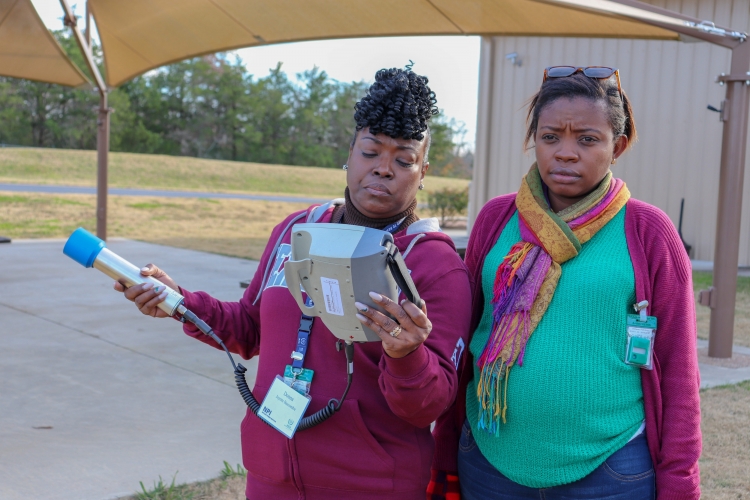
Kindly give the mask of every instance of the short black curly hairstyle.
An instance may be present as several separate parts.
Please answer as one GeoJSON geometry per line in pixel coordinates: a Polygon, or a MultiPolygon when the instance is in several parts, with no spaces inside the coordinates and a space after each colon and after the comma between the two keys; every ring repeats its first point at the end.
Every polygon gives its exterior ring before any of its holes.
{"type": "Polygon", "coordinates": [[[355,106],[354,119],[356,123],[356,131],[369,127],[371,134],[382,133],[394,138],[423,140],[428,129],[428,122],[432,116],[439,113],[436,103],[435,93],[428,87],[428,79],[409,70],[392,68],[379,70],[375,76],[375,81],[368,90],[367,94],[355,106]]]}

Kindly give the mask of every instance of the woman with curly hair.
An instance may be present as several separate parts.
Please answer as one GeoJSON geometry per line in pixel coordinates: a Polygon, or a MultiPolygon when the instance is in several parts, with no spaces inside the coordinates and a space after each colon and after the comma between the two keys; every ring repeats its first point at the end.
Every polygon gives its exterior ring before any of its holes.
{"type": "MultiPolygon", "coordinates": [[[[376,294],[371,294],[398,322],[357,303],[360,321],[378,334],[383,342],[360,343],[354,353],[357,372],[347,397],[333,417],[288,439],[248,410],[241,427],[244,466],[248,469],[246,493],[247,499],[392,499],[415,500],[424,498],[434,447],[429,425],[454,401],[457,389],[456,367],[468,336],[471,302],[469,276],[450,238],[440,231],[436,219],[420,220],[416,213],[416,195],[428,170],[429,120],[437,112],[436,101],[427,79],[406,69],[379,70],[371,88],[355,107],[356,128],[346,164],[347,186],[343,198],[287,216],[272,232],[254,278],[239,302],[222,302],[203,292],[192,292],[179,287],[187,308],[206,321],[232,352],[248,359],[261,353],[254,394],[261,401],[276,378],[292,363],[290,355],[297,347],[302,315],[284,279],[284,263],[290,258],[291,227],[297,222],[340,223],[363,226],[391,232],[425,304],[421,309],[401,296],[398,303],[376,294]]],[[[344,389],[344,352],[338,352],[338,342],[321,321],[313,320],[303,366],[315,374],[308,393],[312,398],[307,415],[322,409],[344,389]]],[[[124,292],[146,316],[165,316],[156,306],[165,297],[149,285],[135,285],[124,292]]],[[[142,271],[177,290],[176,282],[151,263],[142,271]]],[[[183,328],[187,334],[217,348],[215,343],[186,322],[183,328]]]]}
{"type": "Polygon", "coordinates": [[[435,481],[429,490],[438,495],[458,477],[463,500],[558,499],[658,500],[697,500],[700,496],[698,459],[701,451],[699,384],[696,344],[696,324],[690,262],[673,223],[661,210],[631,197],[625,182],[613,176],[613,164],[635,142],[636,130],[631,106],[615,68],[561,66],[546,68],[542,86],[529,104],[526,141],[533,143],[536,159],[516,192],[492,199],[482,208],[473,227],[465,259],[474,280],[472,332],[454,409],[440,418],[435,430],[437,445],[435,481]]]}

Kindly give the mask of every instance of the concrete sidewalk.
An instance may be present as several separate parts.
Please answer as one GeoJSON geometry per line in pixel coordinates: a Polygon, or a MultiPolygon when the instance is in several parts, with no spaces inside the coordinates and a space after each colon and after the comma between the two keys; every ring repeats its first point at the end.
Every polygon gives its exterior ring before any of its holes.
{"type": "Polygon", "coordinates": [[[708,346],[708,341],[699,339],[698,342],[699,360],[699,364],[701,376],[701,389],[730,384],[736,384],[750,379],[750,348],[738,345],[734,345],[732,358],[710,358],[707,356],[708,346]]]}
{"type": "MultiPolygon", "coordinates": [[[[103,500],[135,493],[141,480],[149,487],[160,475],[168,482],[178,470],[177,482],[190,482],[217,477],[225,459],[234,465],[241,462],[239,427],[246,408],[234,384],[232,368],[225,354],[181,333],[181,324],[171,319],[158,320],[144,316],[112,288],[112,280],[94,269],[85,269],[61,253],[64,241],[36,240],[0,245],[0,468],[0,499],[103,500]]],[[[181,285],[194,290],[202,289],[223,300],[236,300],[242,295],[237,281],[255,273],[256,262],[125,240],[112,240],[108,247],[139,266],[151,261],[163,267],[181,285]]],[[[253,372],[248,381],[252,387],[256,362],[244,363],[253,372]]]]}

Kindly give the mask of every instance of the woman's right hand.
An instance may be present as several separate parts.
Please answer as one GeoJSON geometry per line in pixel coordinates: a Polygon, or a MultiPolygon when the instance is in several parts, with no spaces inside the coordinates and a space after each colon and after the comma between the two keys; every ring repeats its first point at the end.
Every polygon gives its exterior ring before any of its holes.
{"type": "MultiPolygon", "coordinates": [[[[168,314],[156,306],[167,298],[167,291],[160,285],[155,286],[149,282],[127,288],[118,282],[114,282],[114,289],[119,292],[124,292],[125,297],[129,300],[135,303],[142,314],[159,318],[168,317],[168,314]]],[[[166,273],[153,264],[149,263],[140,270],[141,276],[151,276],[179,293],[179,287],[166,273]]]]}

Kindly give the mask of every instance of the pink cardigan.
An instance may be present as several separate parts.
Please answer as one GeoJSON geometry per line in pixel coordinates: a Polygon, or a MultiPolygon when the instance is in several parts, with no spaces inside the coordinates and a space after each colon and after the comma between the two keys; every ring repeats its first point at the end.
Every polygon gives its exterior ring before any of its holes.
{"type": "MultiPolygon", "coordinates": [[[[678,234],[668,216],[656,207],[631,198],[626,207],[626,237],[635,275],[636,299],[649,301],[648,314],[658,317],[659,325],[654,344],[654,370],[642,370],[642,379],[647,439],[656,474],[657,500],[698,500],[700,496],[700,482],[698,462],[702,447],[700,426],[699,377],[696,342],[697,334],[690,262],[678,234]]],[[[473,280],[473,304],[471,333],[475,330],[481,317],[484,301],[481,278],[484,259],[498,239],[506,224],[516,210],[514,193],[492,199],[483,207],[472,229],[465,260],[473,280]]],[[[456,403],[439,418],[433,433],[436,443],[433,470],[457,471],[458,439],[465,417],[466,389],[473,375],[471,354],[467,351],[462,364],[456,403]]]]}

